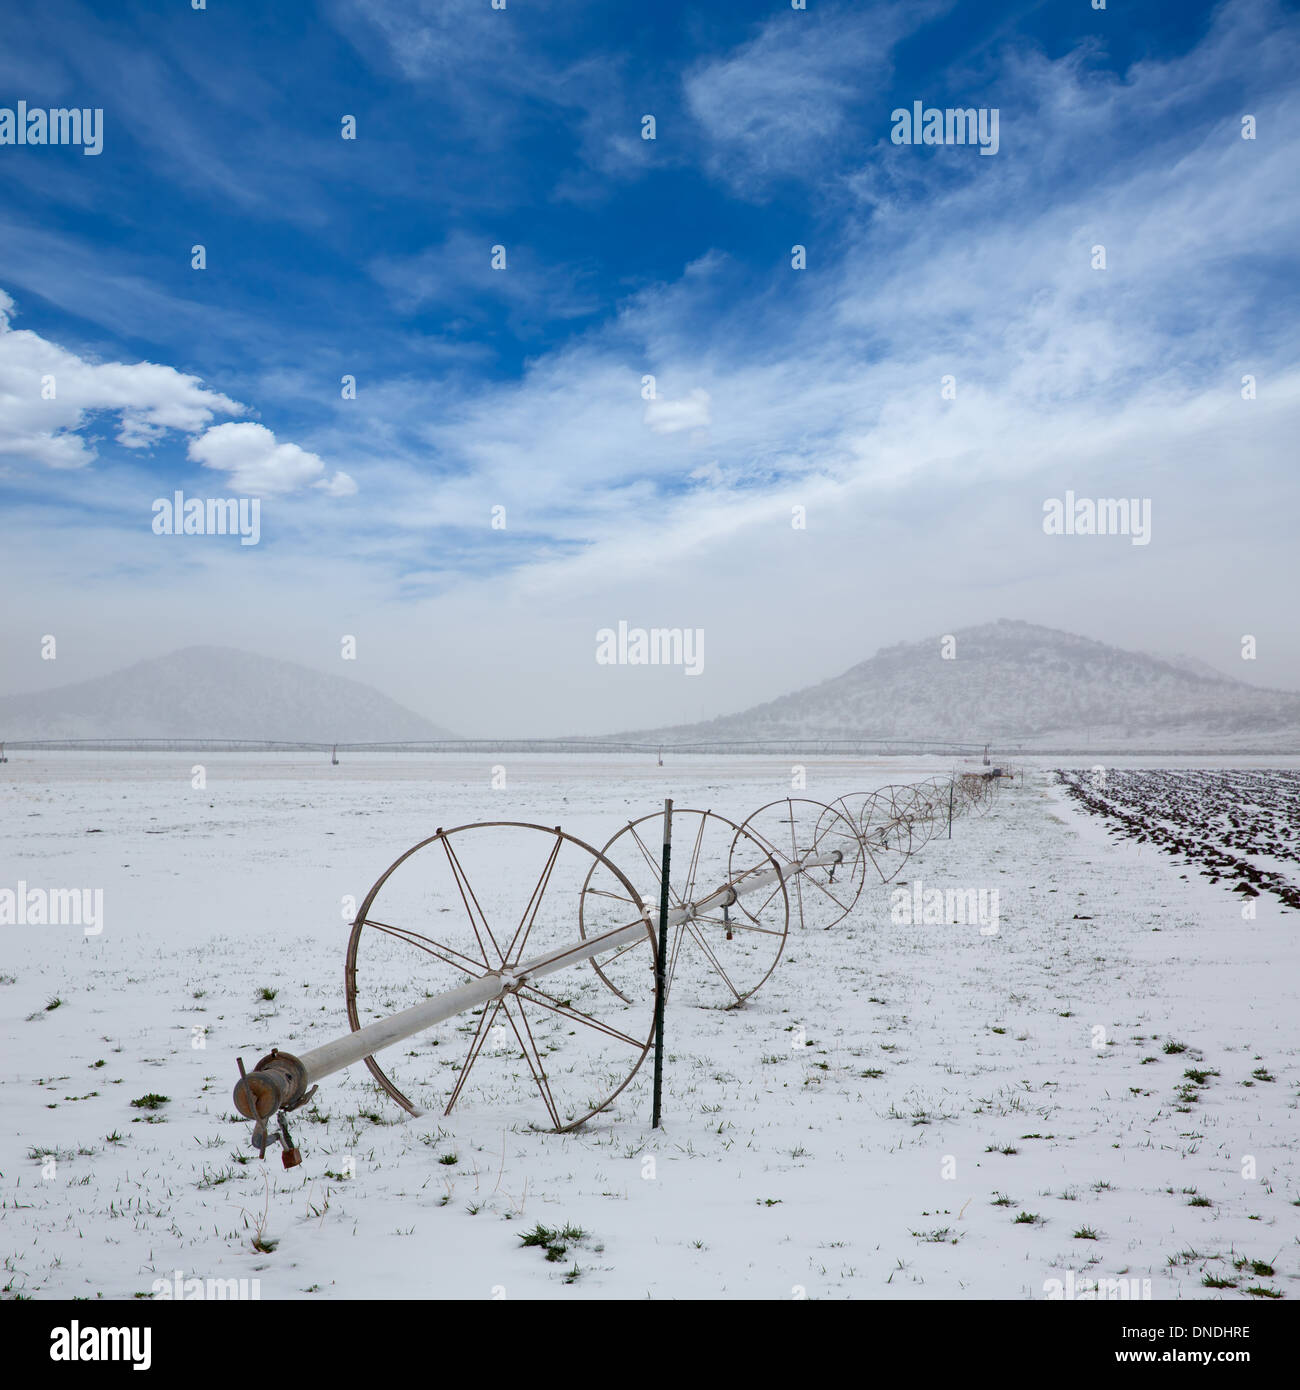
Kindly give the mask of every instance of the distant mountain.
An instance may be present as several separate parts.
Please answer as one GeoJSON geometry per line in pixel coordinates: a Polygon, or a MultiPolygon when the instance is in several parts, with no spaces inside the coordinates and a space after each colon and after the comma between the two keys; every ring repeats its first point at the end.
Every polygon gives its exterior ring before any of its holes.
{"type": "Polygon", "coordinates": [[[1236,683],[1247,683],[1234,679],[1202,659],[1180,653],[1171,655],[1154,653],[1152,655],[1181,671],[1208,679],[1236,683]]]}
{"type": "Polygon", "coordinates": [[[824,738],[994,740],[1055,749],[1116,748],[1193,751],[1252,747],[1273,752],[1300,750],[1300,694],[1269,690],[1233,680],[1200,663],[1162,659],[1038,625],[1005,619],[955,632],[955,658],[943,660],[940,637],[886,648],[839,676],[745,711],[704,722],[619,736],[670,743],[707,739],[824,738]]]}
{"type": "Polygon", "coordinates": [[[292,663],[225,647],[195,646],[136,664],[106,676],[41,692],[0,697],[0,739],[123,738],[203,738],[323,742],[377,742],[449,738],[450,734],[365,684],[292,663]]]}

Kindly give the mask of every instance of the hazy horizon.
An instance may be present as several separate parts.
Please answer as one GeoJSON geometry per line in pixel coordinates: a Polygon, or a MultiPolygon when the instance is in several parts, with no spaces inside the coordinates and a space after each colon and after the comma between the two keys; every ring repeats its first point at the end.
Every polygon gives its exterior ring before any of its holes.
{"type": "MultiPolygon", "coordinates": [[[[438,710],[424,709],[399,699],[390,691],[367,679],[355,669],[356,662],[347,663],[347,669],[337,671],[322,663],[294,663],[327,676],[340,676],[397,701],[412,712],[446,728],[451,737],[471,739],[496,737],[513,738],[532,738],[602,736],[614,734],[631,734],[641,730],[663,727],[663,724],[634,726],[625,722],[606,728],[548,727],[517,728],[512,726],[490,727],[473,725],[462,727],[440,717],[438,710]]],[[[29,690],[0,690],[0,700],[9,696],[39,695],[64,686],[95,682],[99,678],[114,675],[138,665],[166,659],[186,652],[215,647],[219,650],[227,650],[279,660],[287,659],[270,652],[255,652],[248,648],[225,648],[211,643],[195,643],[188,647],[144,657],[128,664],[72,681],[61,681],[55,686],[45,685],[29,690]]],[[[823,680],[835,678],[897,645],[923,648],[928,640],[936,635],[930,634],[913,642],[889,644],[863,656],[845,667],[786,690],[775,691],[772,696],[764,696],[749,703],[762,704],[768,699],[801,692],[817,685],[823,680]]],[[[1187,653],[1135,652],[1136,654],[1176,662],[1187,653]]],[[[641,668],[662,679],[680,679],[681,672],[641,668]]],[[[976,630],[1008,622],[1013,624],[1022,620],[1008,619],[996,619],[987,624],[976,625],[976,630]]],[[[721,716],[736,715],[751,706],[746,706],[717,712],[721,716]]],[[[1244,681],[1257,689],[1275,689],[1264,686],[1258,681],[1244,681]]],[[[1218,669],[1215,673],[1226,679],[1233,679],[1232,673],[1218,669]]],[[[938,643],[936,641],[936,659],[940,659],[938,643]]],[[[924,731],[918,731],[916,737],[924,737],[924,731]]],[[[1088,634],[1068,634],[1087,638],[1088,634]]],[[[971,629],[958,629],[959,641],[961,632],[971,629]]],[[[1194,670],[1191,674],[1209,674],[1194,670]]],[[[197,737],[203,730],[193,730],[197,737]]],[[[47,663],[48,670],[56,663],[47,663]]],[[[1056,633],[1064,629],[1050,629],[1056,633]]]]}

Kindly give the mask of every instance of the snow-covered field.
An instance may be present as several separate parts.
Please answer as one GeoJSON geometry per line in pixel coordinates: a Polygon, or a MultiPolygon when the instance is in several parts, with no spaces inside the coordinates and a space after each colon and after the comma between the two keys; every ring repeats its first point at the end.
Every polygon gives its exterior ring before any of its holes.
{"type": "MultiPolygon", "coordinates": [[[[532,1129],[539,1111],[470,1089],[450,1116],[407,1117],[359,1067],[327,1081],[294,1126],[303,1166],[249,1160],[248,1125],[232,1114],[236,1056],[250,1064],[276,1044],[297,1051],[343,1033],[344,898],[359,898],[399,852],[441,827],[494,818],[555,824],[596,845],[668,797],[740,820],[762,803],[791,794],[790,764],[772,759],[504,758],[505,788],[484,761],[208,757],[205,789],[192,786],[193,757],[14,755],[0,770],[0,888],[103,888],[103,931],[40,924],[1,926],[0,1242],[5,1296],[148,1297],[159,1279],[257,1279],[259,1297],[672,1298],[1045,1298],[1053,1280],[1150,1280],[1150,1297],[1231,1299],[1300,1294],[1300,1159],[1294,1147],[1300,1079],[1296,1015],[1300,919],[1264,894],[1249,921],[1237,896],[1159,851],[1112,840],[1053,784],[1046,761],[920,851],[899,877],[929,888],[998,891],[998,930],[892,921],[890,887],[869,884],[852,915],[832,931],[793,931],[776,973],[742,1009],[669,1002],[665,1129],[651,1131],[649,1064],[609,1110],[572,1135],[532,1129]],[[581,1230],[556,1261],[519,1238],[539,1225],[581,1230]],[[130,1104],[153,1093],[169,1098],[152,1110],[130,1104]]],[[[940,760],[807,764],[807,796],[820,799],[945,772],[940,760]]]]}

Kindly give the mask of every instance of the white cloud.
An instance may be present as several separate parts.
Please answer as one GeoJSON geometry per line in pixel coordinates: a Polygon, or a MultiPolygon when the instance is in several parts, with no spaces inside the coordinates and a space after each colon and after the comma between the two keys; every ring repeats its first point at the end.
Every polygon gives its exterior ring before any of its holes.
{"type": "Polygon", "coordinates": [[[711,144],[706,160],[712,172],[742,194],[757,194],[773,176],[817,177],[828,143],[841,137],[848,109],[882,87],[890,74],[892,48],[900,39],[932,19],[947,6],[929,0],[906,5],[875,5],[869,10],[813,12],[784,10],[765,24],[756,37],[722,57],[705,59],[684,76],[683,85],[687,106],[711,144]]]}
{"type": "Polygon", "coordinates": [[[466,67],[499,61],[500,49],[514,49],[513,27],[506,16],[475,0],[404,0],[396,5],[388,0],[360,0],[360,4],[335,4],[336,21],[354,43],[360,36],[356,33],[358,18],[369,21],[382,36],[390,57],[408,79],[427,80],[434,76],[452,82],[462,78],[466,67]]]}
{"type": "Polygon", "coordinates": [[[278,443],[272,430],[252,421],[217,425],[189,443],[188,456],[205,467],[228,473],[233,487],[242,492],[258,495],[277,495],[290,493],[306,486],[317,487],[335,498],[356,493],[356,484],[348,474],[339,471],[327,479],[324,464],[320,457],[292,443],[278,443]]]}
{"type": "Polygon", "coordinates": [[[73,469],[88,466],[97,456],[93,443],[81,436],[99,411],[118,415],[117,443],[135,450],[151,445],[169,429],[192,434],[208,425],[215,415],[242,415],[245,406],[202,385],[200,379],[154,363],[92,363],[30,331],[11,327],[14,300],[0,289],[0,454],[36,462],[52,468],[73,469]]]}
{"type": "Polygon", "coordinates": [[[357,491],[357,485],[352,477],[344,471],[340,470],[334,473],[331,478],[317,482],[313,485],[330,497],[342,497],[354,495],[357,491]]]}
{"type": "Polygon", "coordinates": [[[659,399],[647,403],[644,414],[645,423],[655,434],[670,434],[689,429],[705,428],[711,423],[710,394],[702,388],[695,388],[686,397],[677,400],[659,399]]]}
{"type": "Polygon", "coordinates": [[[350,496],[358,490],[352,476],[340,470],[327,477],[322,459],[292,443],[278,443],[270,429],[251,422],[231,422],[209,427],[215,415],[243,415],[246,406],[204,386],[199,378],[156,363],[92,363],[33,332],[11,327],[15,301],[0,289],[0,455],[63,470],[85,468],[98,458],[93,437],[85,437],[101,412],[117,415],[116,442],[129,450],[147,449],[171,430],[193,436],[187,455],[204,466],[228,472],[237,487],[260,494],[284,494],[309,485],[332,497],[350,496]]]}

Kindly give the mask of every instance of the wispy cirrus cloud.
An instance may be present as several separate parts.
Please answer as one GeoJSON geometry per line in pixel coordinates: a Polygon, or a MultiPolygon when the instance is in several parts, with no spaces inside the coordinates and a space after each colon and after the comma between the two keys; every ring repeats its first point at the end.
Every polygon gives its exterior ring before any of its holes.
{"type": "Polygon", "coordinates": [[[1000,83],[1053,157],[982,160],[968,179],[938,168],[818,249],[822,268],[805,279],[781,265],[750,294],[739,294],[726,256],[704,257],[677,281],[647,288],[624,300],[616,322],[532,363],[521,379],[472,390],[427,435],[451,473],[438,495],[469,519],[484,496],[517,503],[536,526],[589,541],[577,551],[519,557],[521,582],[576,594],[613,570],[630,584],[709,546],[750,570],[774,545],[782,511],[800,499],[841,521],[914,513],[936,527],[979,486],[1010,504],[1058,483],[1062,471],[1123,487],[1135,472],[1155,486],[1179,460],[1213,492],[1213,450],[1243,429],[1263,470],[1283,488],[1284,415],[1298,388],[1284,310],[1260,283],[1245,294],[1237,277],[1259,259],[1293,261],[1298,194],[1282,188],[1297,126],[1284,73],[1297,36],[1269,5],[1244,0],[1189,54],[1117,79],[1091,76],[1077,59],[1010,61],[1000,83]],[[1247,78],[1262,72],[1251,101],[1270,139],[1251,144],[1200,84],[1247,78]],[[1269,377],[1271,400],[1262,409],[1242,403],[1239,375],[1250,368],[1269,377]],[[1273,34],[1273,53],[1262,69],[1240,30],[1253,24],[1273,34]],[[646,406],[637,392],[642,372],[658,374],[661,402],[646,406]],[[1162,126],[1171,92],[1189,94],[1180,118],[1162,126]],[[1092,269],[1092,247],[1107,244],[1109,270],[1092,269]],[[940,399],[946,374],[957,381],[957,400],[940,399]],[[1087,172],[1062,189],[1061,165],[1087,172]]]}
{"type": "MultiPolygon", "coordinates": [[[[583,204],[607,200],[611,186],[640,178],[652,168],[680,167],[687,161],[675,115],[679,102],[676,67],[660,70],[602,42],[593,47],[580,34],[600,8],[576,1],[496,10],[479,0],[360,0],[359,4],[335,4],[331,11],[340,30],[368,59],[395,73],[438,103],[455,134],[457,147],[478,172],[482,156],[492,159],[499,181],[517,186],[541,178],[555,199],[583,204]],[[549,133],[548,159],[515,163],[503,156],[534,123],[549,133]],[[657,113],[677,129],[677,143],[642,139],[642,116],[657,113]]],[[[505,196],[496,180],[478,190],[490,202],[490,188],[505,196]]]]}
{"type": "Polygon", "coordinates": [[[373,278],[386,289],[396,310],[407,315],[434,306],[469,322],[481,318],[485,302],[504,306],[519,323],[582,318],[598,310],[603,302],[580,267],[545,263],[523,233],[508,225],[496,235],[475,235],[458,228],[439,245],[428,247],[411,256],[378,258],[369,265],[373,278]]]}
{"type": "Polygon", "coordinates": [[[849,127],[850,112],[870,102],[892,75],[893,47],[950,7],[946,0],[920,0],[911,4],[879,4],[868,12],[846,6],[814,11],[784,10],[765,22],[754,37],[724,55],[703,58],[683,76],[685,102],[706,140],[705,162],[711,172],[742,196],[762,197],[774,178],[817,180],[842,159],[844,141],[854,139],[849,127]]]}

